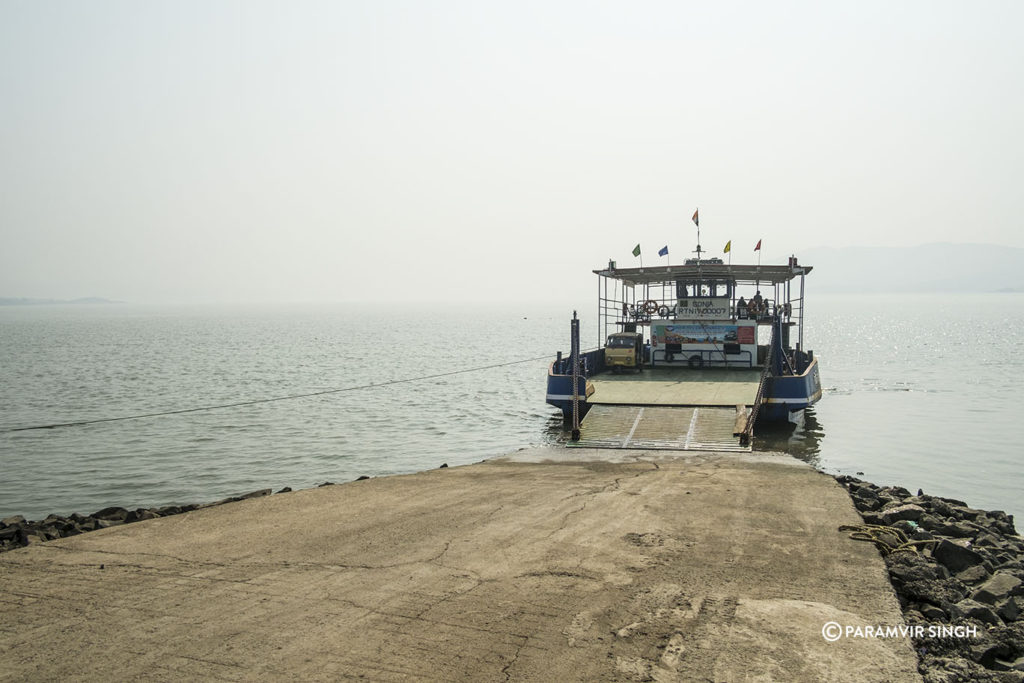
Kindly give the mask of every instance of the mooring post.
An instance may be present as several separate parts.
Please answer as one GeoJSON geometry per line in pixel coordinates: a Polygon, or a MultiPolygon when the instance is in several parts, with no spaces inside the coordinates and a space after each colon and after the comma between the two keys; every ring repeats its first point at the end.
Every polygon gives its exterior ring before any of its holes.
{"type": "Polygon", "coordinates": [[[571,341],[570,362],[572,366],[572,411],[573,425],[571,435],[572,441],[578,441],[580,437],[579,394],[580,361],[579,340],[579,321],[577,317],[577,313],[574,309],[571,324],[571,341]]]}

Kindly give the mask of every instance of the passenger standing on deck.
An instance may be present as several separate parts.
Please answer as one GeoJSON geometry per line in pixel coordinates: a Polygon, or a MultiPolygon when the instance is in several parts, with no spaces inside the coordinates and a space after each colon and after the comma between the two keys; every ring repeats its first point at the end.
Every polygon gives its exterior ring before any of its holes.
{"type": "Polygon", "coordinates": [[[741,296],[736,305],[736,316],[739,318],[745,317],[747,314],[747,303],[744,297],[741,296]]]}
{"type": "Polygon", "coordinates": [[[759,290],[757,290],[754,296],[751,301],[752,306],[751,306],[755,314],[755,316],[759,316],[764,310],[763,303],[763,299],[759,290]]]}

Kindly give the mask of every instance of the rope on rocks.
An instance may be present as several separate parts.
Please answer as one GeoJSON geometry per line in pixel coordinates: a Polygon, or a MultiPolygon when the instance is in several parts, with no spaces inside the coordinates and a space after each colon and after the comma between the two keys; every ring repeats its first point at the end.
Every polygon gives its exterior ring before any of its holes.
{"type": "Polygon", "coordinates": [[[850,531],[850,539],[866,541],[874,543],[883,557],[896,552],[917,552],[917,546],[937,543],[937,540],[910,540],[903,531],[895,527],[880,525],[863,524],[861,525],[843,525],[839,527],[839,531],[850,531]]]}
{"type": "Polygon", "coordinates": [[[124,416],[31,426],[2,428],[0,433],[6,433],[89,425],[103,423],[157,417],[253,405],[312,397],[411,382],[438,378],[518,364],[543,360],[551,358],[551,354],[544,356],[446,372],[416,377],[392,380],[385,382],[325,390],[308,393],[242,401],[231,403],[124,416]]]}

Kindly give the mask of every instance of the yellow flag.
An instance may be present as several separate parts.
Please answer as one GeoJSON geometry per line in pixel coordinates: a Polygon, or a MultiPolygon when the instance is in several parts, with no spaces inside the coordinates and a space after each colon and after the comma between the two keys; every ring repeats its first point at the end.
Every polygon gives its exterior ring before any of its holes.
{"type": "Polygon", "coordinates": [[[724,253],[729,253],[731,250],[731,240],[729,240],[725,246],[723,252],[724,253]]]}

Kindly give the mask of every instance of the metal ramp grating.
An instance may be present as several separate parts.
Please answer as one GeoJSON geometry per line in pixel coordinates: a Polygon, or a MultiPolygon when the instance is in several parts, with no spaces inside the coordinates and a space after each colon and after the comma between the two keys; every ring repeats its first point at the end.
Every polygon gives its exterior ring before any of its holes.
{"type": "Polygon", "coordinates": [[[593,405],[581,424],[581,435],[579,441],[568,443],[573,447],[612,448],[658,450],[702,450],[750,452],[750,446],[741,446],[739,437],[734,435],[737,408],[716,406],[680,407],[593,405]]]}

